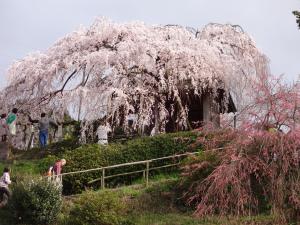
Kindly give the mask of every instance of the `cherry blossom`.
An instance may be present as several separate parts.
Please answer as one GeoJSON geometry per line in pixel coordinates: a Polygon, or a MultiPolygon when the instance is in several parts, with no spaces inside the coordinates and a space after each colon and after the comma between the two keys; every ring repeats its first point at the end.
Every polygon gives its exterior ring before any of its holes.
{"type": "Polygon", "coordinates": [[[8,70],[9,84],[2,92],[1,100],[4,110],[16,106],[33,116],[47,110],[62,116],[66,109],[75,118],[85,121],[93,121],[105,116],[113,128],[117,126],[127,127],[126,118],[133,111],[137,117],[132,127],[137,130],[143,130],[145,126],[153,126],[154,122],[162,133],[170,117],[175,117],[179,128],[184,130],[188,128],[188,100],[191,95],[199,96],[203,93],[208,91],[216,94],[219,89],[226,90],[226,96],[230,93],[240,111],[252,101],[252,83],[256,80],[259,73],[268,73],[268,60],[259,50],[252,39],[239,26],[215,24],[209,24],[202,29],[195,30],[175,25],[148,25],[141,22],[123,23],[116,23],[104,18],[99,18],[89,27],[83,27],[65,36],[44,52],[31,53],[21,60],[12,64],[8,70]]]}

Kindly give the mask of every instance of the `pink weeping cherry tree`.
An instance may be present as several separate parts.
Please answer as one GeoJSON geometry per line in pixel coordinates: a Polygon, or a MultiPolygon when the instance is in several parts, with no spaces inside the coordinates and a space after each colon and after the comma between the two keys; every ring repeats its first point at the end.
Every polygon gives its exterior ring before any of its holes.
{"type": "Polygon", "coordinates": [[[240,112],[241,124],[238,129],[210,129],[206,127],[201,129],[201,134],[198,140],[205,150],[204,154],[191,160],[188,164],[183,167],[183,184],[187,185],[184,196],[187,203],[195,206],[195,215],[200,216],[216,214],[223,215],[250,215],[271,212],[278,216],[279,224],[298,221],[300,217],[300,129],[299,125],[300,113],[299,105],[300,101],[299,83],[287,84],[282,77],[275,77],[261,72],[252,85],[254,93],[252,102],[240,112]]]}

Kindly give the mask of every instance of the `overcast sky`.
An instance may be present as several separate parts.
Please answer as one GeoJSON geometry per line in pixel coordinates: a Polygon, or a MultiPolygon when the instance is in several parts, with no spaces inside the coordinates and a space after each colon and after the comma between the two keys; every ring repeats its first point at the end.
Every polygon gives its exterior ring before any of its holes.
{"type": "Polygon", "coordinates": [[[177,24],[199,28],[211,22],[220,23],[228,23],[241,25],[248,34],[252,36],[258,47],[271,59],[271,69],[274,75],[285,74],[287,81],[295,80],[300,73],[300,32],[297,28],[295,18],[291,12],[296,9],[300,10],[300,0],[106,0],[0,0],[0,89],[6,85],[5,71],[13,61],[20,59],[30,52],[39,50],[43,51],[53,44],[56,40],[82,25],[89,26],[97,16],[104,16],[118,22],[124,22],[138,20],[151,24],[177,24]]]}

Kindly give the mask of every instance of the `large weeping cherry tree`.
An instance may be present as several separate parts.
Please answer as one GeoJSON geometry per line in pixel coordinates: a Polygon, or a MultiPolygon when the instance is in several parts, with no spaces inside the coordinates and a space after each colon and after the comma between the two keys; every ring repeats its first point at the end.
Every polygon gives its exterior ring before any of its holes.
{"type": "Polygon", "coordinates": [[[180,129],[188,129],[188,102],[191,96],[199,96],[203,93],[208,91],[215,95],[221,88],[231,95],[239,109],[243,109],[251,99],[251,84],[260,72],[268,73],[268,60],[257,48],[251,38],[238,26],[214,24],[209,24],[201,30],[190,29],[175,25],[159,26],[149,26],[141,22],[125,23],[115,23],[110,20],[99,18],[88,28],[82,27],[59,40],[45,52],[38,52],[30,54],[23,59],[12,64],[8,70],[9,84],[2,92],[2,105],[6,109],[16,106],[33,115],[38,115],[41,111],[50,110],[60,116],[66,109],[75,117],[87,123],[105,117],[112,127],[122,126],[126,129],[126,116],[133,112],[137,117],[133,125],[134,129],[141,130],[146,126],[156,126],[159,131],[164,132],[167,121],[172,117],[180,129]]]}

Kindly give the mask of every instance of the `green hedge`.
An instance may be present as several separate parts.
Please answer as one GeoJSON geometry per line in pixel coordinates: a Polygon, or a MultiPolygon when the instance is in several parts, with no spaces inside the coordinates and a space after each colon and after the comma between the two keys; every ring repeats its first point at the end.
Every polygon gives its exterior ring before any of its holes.
{"type": "MultiPolygon", "coordinates": [[[[64,168],[64,172],[76,171],[123,163],[138,161],[162,157],[185,152],[192,151],[189,146],[196,141],[197,133],[194,132],[181,132],[179,133],[165,134],[152,137],[145,137],[128,141],[124,144],[118,144],[114,143],[107,146],[100,146],[96,144],[90,145],[82,146],[75,150],[67,152],[62,156],[67,160],[67,164],[64,168]]],[[[65,194],[70,194],[79,193],[88,185],[89,181],[99,178],[101,175],[101,171],[92,172],[75,175],[65,176],[63,180],[65,194]]],[[[136,166],[126,167],[110,170],[106,174],[106,175],[135,170],[145,168],[138,165],[136,166]]],[[[129,182],[137,176],[125,176],[127,177],[111,179],[107,182],[111,185],[118,185],[121,181],[129,182]]]]}

